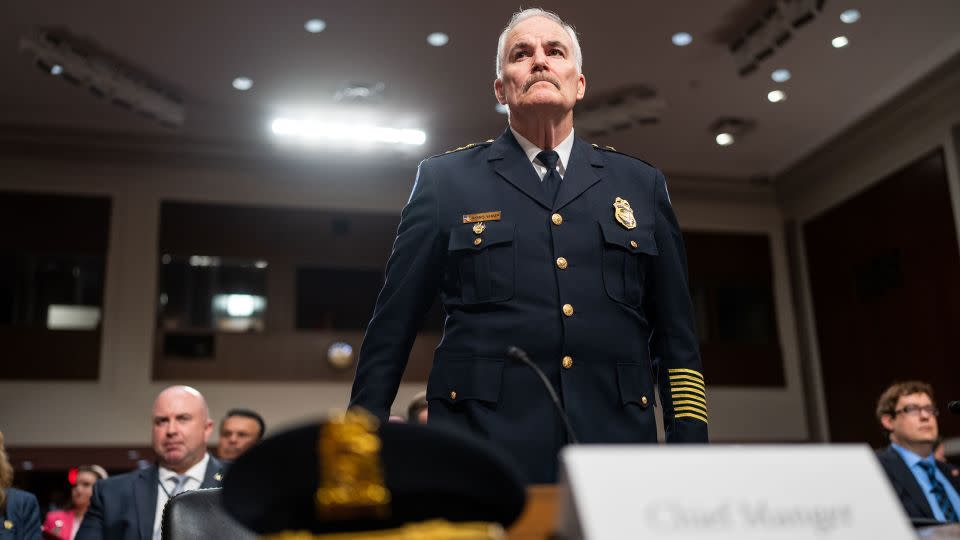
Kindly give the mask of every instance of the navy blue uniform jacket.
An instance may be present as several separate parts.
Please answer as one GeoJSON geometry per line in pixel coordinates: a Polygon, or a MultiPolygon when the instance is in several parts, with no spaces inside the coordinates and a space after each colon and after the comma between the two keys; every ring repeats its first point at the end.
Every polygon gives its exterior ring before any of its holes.
{"type": "Polygon", "coordinates": [[[685,250],[662,173],[643,161],[576,140],[555,202],[550,202],[529,159],[508,129],[496,140],[427,159],[421,163],[411,197],[404,209],[386,272],[386,278],[361,348],[351,401],[386,419],[397,391],[418,326],[438,291],[446,314],[442,341],[436,351],[427,389],[429,423],[460,426],[502,445],[519,461],[531,483],[555,481],[558,451],[567,438],[546,391],[530,368],[505,360],[504,353],[511,344],[525,349],[556,387],[580,442],[655,442],[654,383],[661,385],[667,442],[707,442],[706,399],[688,285],[685,250]],[[629,202],[636,224],[631,230],[614,218],[616,198],[629,202]],[[465,215],[500,211],[500,220],[487,220],[478,234],[465,215]]]}
{"type": "Polygon", "coordinates": [[[0,540],[40,540],[42,536],[42,528],[38,502],[34,494],[9,487],[6,491],[7,502],[5,511],[0,511],[0,540]]]}
{"type": "MultiPolygon", "coordinates": [[[[154,465],[150,467],[100,480],[94,486],[90,504],[76,536],[76,540],[152,540],[157,501],[159,476],[158,466],[154,465]]],[[[210,488],[219,487],[224,469],[222,464],[211,455],[200,488],[210,488]]]]}
{"type": "MultiPolygon", "coordinates": [[[[934,519],[934,515],[926,496],[916,478],[896,450],[889,446],[877,453],[878,458],[907,514],[911,518],[919,518],[934,519]]],[[[960,492],[960,481],[951,474],[951,465],[937,462],[937,466],[958,492],[960,492]]]]}

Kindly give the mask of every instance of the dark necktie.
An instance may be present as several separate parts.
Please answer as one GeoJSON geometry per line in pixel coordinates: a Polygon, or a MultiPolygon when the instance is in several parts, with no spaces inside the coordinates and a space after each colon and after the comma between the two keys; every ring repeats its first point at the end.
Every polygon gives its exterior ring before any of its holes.
{"type": "Polygon", "coordinates": [[[931,492],[943,513],[946,522],[958,522],[958,516],[949,498],[943,485],[939,480],[936,474],[936,469],[935,465],[927,461],[919,461],[919,465],[924,469],[928,476],[932,487],[931,492]]]}
{"type": "Polygon", "coordinates": [[[544,150],[537,155],[537,159],[548,169],[542,181],[542,187],[550,203],[554,203],[561,182],[561,178],[556,168],[559,158],[558,152],[551,150],[544,150]]]}

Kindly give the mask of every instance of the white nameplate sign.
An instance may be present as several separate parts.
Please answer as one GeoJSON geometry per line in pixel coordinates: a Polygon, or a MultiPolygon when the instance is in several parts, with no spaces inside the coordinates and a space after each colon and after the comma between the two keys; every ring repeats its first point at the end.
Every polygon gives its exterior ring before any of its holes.
{"type": "Polygon", "coordinates": [[[672,540],[728,539],[732,540],[855,539],[913,540],[917,537],[872,450],[862,445],[781,445],[745,446],[723,445],[582,445],[565,447],[561,456],[561,480],[558,530],[565,539],[610,540],[668,538],[672,540]]]}

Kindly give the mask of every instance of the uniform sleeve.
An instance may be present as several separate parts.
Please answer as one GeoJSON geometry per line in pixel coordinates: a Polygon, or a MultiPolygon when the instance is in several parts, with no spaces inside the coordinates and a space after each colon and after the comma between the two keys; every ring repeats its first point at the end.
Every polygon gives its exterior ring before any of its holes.
{"type": "Polygon", "coordinates": [[[649,276],[646,311],[651,319],[653,329],[650,345],[653,360],[657,366],[657,381],[661,399],[667,443],[708,442],[708,417],[705,385],[688,282],[687,260],[681,232],[670,202],[665,179],[661,172],[657,171],[655,190],[656,224],[655,235],[659,256],[654,258],[649,276]]]}
{"type": "Polygon", "coordinates": [[[441,246],[439,228],[437,183],[429,174],[428,162],[424,161],[420,165],[410,199],[402,212],[397,234],[387,265],[384,285],[379,295],[359,353],[357,370],[352,389],[350,406],[361,406],[385,421],[388,416],[420,324],[437,293],[445,246],[441,246]]]}
{"type": "Polygon", "coordinates": [[[103,525],[104,515],[104,505],[101,481],[99,481],[94,484],[90,504],[81,522],[81,524],[75,537],[75,540],[102,540],[104,537],[104,529],[103,525]]]}

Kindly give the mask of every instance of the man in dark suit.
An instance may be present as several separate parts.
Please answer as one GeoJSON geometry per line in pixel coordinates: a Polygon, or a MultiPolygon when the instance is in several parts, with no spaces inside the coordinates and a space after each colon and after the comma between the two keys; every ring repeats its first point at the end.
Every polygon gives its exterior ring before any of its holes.
{"type": "Polygon", "coordinates": [[[938,410],[934,404],[933,390],[929,384],[917,381],[909,381],[895,384],[885,390],[878,402],[876,414],[891,443],[888,447],[878,452],[878,457],[894,488],[908,516],[913,519],[922,519],[946,522],[957,522],[960,508],[960,484],[946,465],[936,461],[932,452],[939,436],[937,419],[938,410]]]}
{"type": "Polygon", "coordinates": [[[160,526],[163,507],[171,497],[183,491],[201,488],[219,487],[223,472],[222,464],[207,453],[207,442],[214,428],[205,399],[197,390],[187,386],[174,386],[161,391],[154,404],[152,415],[152,443],[158,462],[150,467],[99,481],[95,484],[90,506],[76,536],[76,540],[156,540],[160,538],[160,526]]]}
{"type": "Polygon", "coordinates": [[[558,392],[581,442],[655,442],[654,385],[659,384],[668,442],[707,442],[706,396],[688,286],[685,250],[662,173],[644,161],[586,143],[573,134],[573,106],[584,96],[586,84],[576,32],[553,13],[531,8],[516,14],[499,37],[495,97],[509,108],[509,127],[499,138],[423,160],[400,224],[380,294],[360,352],[351,401],[386,420],[420,322],[439,290],[446,316],[443,339],[436,352],[427,390],[430,425],[460,426],[500,444],[519,460],[530,482],[555,481],[558,449],[569,440],[544,387],[529,368],[504,359],[509,345],[520,346],[545,373],[558,392]],[[653,370],[654,357],[662,369],[653,370]]]}

